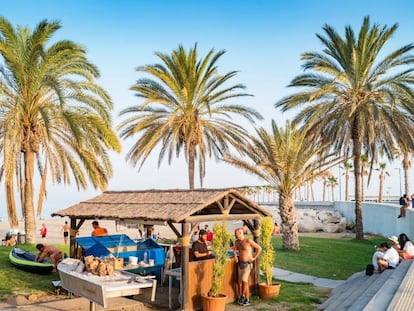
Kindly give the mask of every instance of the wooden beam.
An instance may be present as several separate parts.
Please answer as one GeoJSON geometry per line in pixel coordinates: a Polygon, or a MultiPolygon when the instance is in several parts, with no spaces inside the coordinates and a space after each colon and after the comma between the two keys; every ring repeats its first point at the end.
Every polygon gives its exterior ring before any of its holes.
{"type": "Polygon", "coordinates": [[[214,215],[210,214],[208,215],[202,215],[190,216],[186,218],[183,222],[186,223],[192,223],[201,222],[214,221],[229,220],[227,221],[236,220],[256,219],[260,219],[260,214],[232,214],[228,215],[218,214],[214,215]]]}
{"type": "Polygon", "coordinates": [[[182,236],[181,234],[174,225],[171,221],[167,221],[167,223],[174,233],[176,234],[177,238],[181,238],[182,236]]]}

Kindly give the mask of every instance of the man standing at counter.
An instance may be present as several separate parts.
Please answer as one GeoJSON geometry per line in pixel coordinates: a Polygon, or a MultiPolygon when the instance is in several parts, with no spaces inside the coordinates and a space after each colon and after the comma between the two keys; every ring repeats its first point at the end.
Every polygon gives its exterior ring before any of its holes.
{"type": "Polygon", "coordinates": [[[212,252],[208,250],[207,243],[207,232],[204,230],[202,228],[199,232],[199,238],[194,243],[193,241],[192,249],[194,257],[194,261],[202,260],[206,259],[213,258],[212,252]]]}
{"type": "Polygon", "coordinates": [[[236,239],[233,252],[234,254],[234,259],[237,264],[238,268],[239,294],[238,303],[241,305],[246,306],[250,305],[250,295],[249,284],[248,284],[253,261],[255,261],[259,255],[262,249],[258,244],[248,238],[245,238],[244,235],[243,228],[239,228],[235,230],[235,235],[236,239]],[[254,255],[252,250],[255,250],[254,255]]]}

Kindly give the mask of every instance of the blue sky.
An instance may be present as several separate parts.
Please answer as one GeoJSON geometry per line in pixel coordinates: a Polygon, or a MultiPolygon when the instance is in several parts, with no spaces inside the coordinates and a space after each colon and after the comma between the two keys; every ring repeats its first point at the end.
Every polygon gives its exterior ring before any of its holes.
{"type": "MultiPolygon", "coordinates": [[[[389,51],[414,41],[414,21],[412,14],[414,5],[412,1],[363,1],[359,0],[337,1],[314,0],[310,1],[257,1],[180,1],[174,0],[154,1],[94,1],[88,0],[56,1],[2,0],[0,13],[12,23],[32,28],[43,19],[60,20],[62,27],[50,41],[69,39],[85,46],[90,60],[99,68],[101,75],[99,82],[110,94],[115,104],[115,110],[113,116],[115,125],[119,123],[118,111],[139,102],[129,88],[140,76],[134,70],[137,66],[156,63],[155,51],[169,53],[181,43],[188,48],[197,43],[201,56],[212,48],[227,51],[218,64],[222,73],[237,69],[239,73],[233,82],[243,83],[254,97],[244,100],[244,104],[253,106],[267,118],[258,125],[267,127],[273,118],[282,126],[286,119],[292,117],[293,113],[283,114],[274,108],[274,103],[291,92],[286,87],[292,78],[301,72],[300,54],[307,51],[320,51],[321,45],[315,35],[322,32],[323,24],[329,24],[342,34],[345,25],[351,25],[358,31],[364,16],[369,15],[372,22],[390,25],[398,22],[399,28],[387,46],[389,51]]],[[[115,173],[109,184],[108,190],[188,188],[186,165],[182,159],[173,159],[171,166],[165,160],[158,170],[157,164],[158,154],[154,154],[145,164],[140,173],[124,161],[130,143],[125,141],[122,154],[112,156],[115,173]]],[[[207,172],[204,185],[210,188],[262,184],[260,180],[246,173],[211,160],[207,164],[207,172]]],[[[78,192],[74,186],[50,186],[43,214],[47,218],[52,211],[61,209],[91,197],[99,192],[92,190],[78,192]]],[[[400,164],[394,163],[388,167],[393,176],[386,187],[391,194],[399,194],[398,170],[393,169],[400,164]]],[[[5,208],[0,208],[0,216],[5,217],[5,208]]],[[[376,188],[370,192],[376,193],[376,188]]]]}

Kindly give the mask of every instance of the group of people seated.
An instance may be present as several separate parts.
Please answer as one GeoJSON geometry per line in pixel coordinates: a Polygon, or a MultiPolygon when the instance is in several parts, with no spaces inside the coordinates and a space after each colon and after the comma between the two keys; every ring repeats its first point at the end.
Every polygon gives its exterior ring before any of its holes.
{"type": "Polygon", "coordinates": [[[380,273],[387,269],[395,269],[398,265],[402,259],[414,259],[414,244],[408,237],[405,233],[401,233],[398,238],[396,236],[392,236],[389,238],[389,242],[383,242],[377,247],[375,252],[372,258],[372,264],[374,267],[374,273],[380,273]]]}

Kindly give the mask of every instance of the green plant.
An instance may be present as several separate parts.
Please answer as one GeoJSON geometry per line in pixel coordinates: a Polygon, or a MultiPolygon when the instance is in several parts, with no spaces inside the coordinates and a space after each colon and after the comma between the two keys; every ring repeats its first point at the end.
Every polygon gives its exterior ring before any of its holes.
{"type": "Polygon", "coordinates": [[[275,256],[275,252],[273,248],[272,238],[273,224],[273,219],[270,217],[262,217],[261,222],[261,229],[260,242],[262,249],[260,260],[260,268],[263,272],[266,283],[268,286],[272,285],[273,269],[274,260],[275,256]]]}
{"type": "Polygon", "coordinates": [[[218,296],[221,285],[225,272],[225,265],[229,260],[229,256],[227,251],[229,247],[229,244],[231,236],[227,231],[226,227],[226,223],[224,221],[220,224],[216,222],[213,227],[214,237],[212,241],[212,246],[215,258],[215,261],[213,267],[213,277],[212,286],[209,293],[209,296],[214,297],[218,296]]]}

